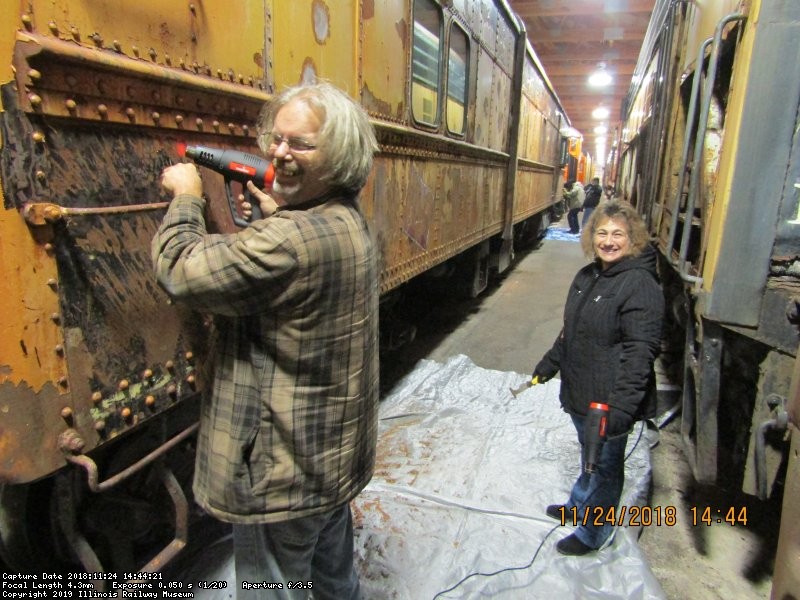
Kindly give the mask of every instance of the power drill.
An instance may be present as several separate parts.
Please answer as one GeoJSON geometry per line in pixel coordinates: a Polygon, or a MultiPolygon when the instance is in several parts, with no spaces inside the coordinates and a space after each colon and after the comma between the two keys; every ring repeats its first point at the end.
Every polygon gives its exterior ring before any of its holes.
{"type": "Polygon", "coordinates": [[[223,175],[225,182],[226,196],[234,223],[241,227],[247,227],[250,223],[239,215],[231,186],[232,182],[236,181],[242,184],[246,198],[252,207],[252,220],[259,220],[262,216],[258,201],[252,201],[246,187],[246,183],[251,180],[258,186],[266,190],[271,190],[274,177],[274,168],[271,162],[259,156],[231,149],[224,149],[200,146],[186,146],[185,155],[197,164],[211,169],[223,175]]]}
{"type": "Polygon", "coordinates": [[[607,404],[596,402],[591,402],[584,424],[584,455],[583,468],[584,472],[590,474],[595,472],[607,434],[609,407],[607,404]]]}

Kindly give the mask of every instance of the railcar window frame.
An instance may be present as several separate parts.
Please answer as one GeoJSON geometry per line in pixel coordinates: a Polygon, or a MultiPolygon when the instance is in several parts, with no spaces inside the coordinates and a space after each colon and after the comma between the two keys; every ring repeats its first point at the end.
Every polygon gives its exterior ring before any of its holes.
{"type": "Polygon", "coordinates": [[[441,7],[432,0],[413,0],[413,16],[410,89],[412,118],[416,124],[428,128],[437,129],[440,123],[442,87],[443,27],[444,21],[441,7]],[[433,93],[426,97],[425,91],[433,93]],[[436,32],[431,31],[435,25],[436,32]]]}
{"type": "Polygon", "coordinates": [[[466,137],[468,116],[470,80],[470,62],[471,50],[469,36],[464,28],[456,21],[451,21],[449,29],[447,55],[447,90],[445,106],[447,131],[452,135],[462,138],[466,137]],[[451,120],[455,106],[460,106],[461,112],[461,119],[456,130],[456,123],[457,115],[451,120]],[[454,35],[463,42],[462,48],[454,48],[454,35]],[[454,87],[460,94],[460,98],[454,91],[454,87]]]}

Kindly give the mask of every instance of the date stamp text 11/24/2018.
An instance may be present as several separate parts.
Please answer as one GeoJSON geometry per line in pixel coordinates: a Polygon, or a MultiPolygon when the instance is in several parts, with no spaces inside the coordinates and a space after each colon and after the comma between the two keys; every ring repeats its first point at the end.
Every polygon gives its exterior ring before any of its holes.
{"type": "MultiPolygon", "coordinates": [[[[581,508],[563,506],[559,508],[561,525],[584,526],[625,525],[633,527],[644,526],[676,526],[680,517],[678,509],[672,505],[654,507],[633,505],[629,506],[622,505],[618,507],[587,506],[581,508]]],[[[716,508],[711,506],[690,506],[688,516],[692,526],[720,524],[747,526],[747,506],[737,507],[733,506],[716,508]]]]}

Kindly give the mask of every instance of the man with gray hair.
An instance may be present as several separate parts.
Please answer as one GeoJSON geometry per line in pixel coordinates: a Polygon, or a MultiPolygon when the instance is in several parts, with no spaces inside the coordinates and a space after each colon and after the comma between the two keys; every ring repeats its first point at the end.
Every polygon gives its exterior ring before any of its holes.
{"type": "Polygon", "coordinates": [[[151,246],[157,280],[173,299],[214,316],[216,340],[212,367],[213,380],[202,403],[193,489],[198,504],[218,519],[232,523],[238,598],[306,598],[313,592],[315,600],[360,598],[359,580],[354,568],[353,528],[349,502],[366,486],[373,473],[376,452],[378,387],[378,256],[356,200],[369,175],[377,142],[365,111],[342,91],[326,83],[289,88],[266,105],[259,118],[257,142],[276,168],[271,197],[249,183],[248,188],[260,201],[264,216],[236,234],[208,234],[205,227],[202,183],[194,165],[178,164],[164,169],[160,185],[174,197],[151,246]]]}

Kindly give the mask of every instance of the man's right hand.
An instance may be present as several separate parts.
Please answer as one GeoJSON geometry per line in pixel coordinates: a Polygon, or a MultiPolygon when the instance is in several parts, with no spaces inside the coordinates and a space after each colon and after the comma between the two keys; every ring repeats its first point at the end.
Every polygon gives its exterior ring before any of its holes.
{"type": "Polygon", "coordinates": [[[160,179],[160,183],[163,190],[175,197],[182,194],[188,194],[200,197],[203,191],[202,182],[197,168],[194,164],[188,163],[179,163],[165,168],[162,172],[160,179]]]}

